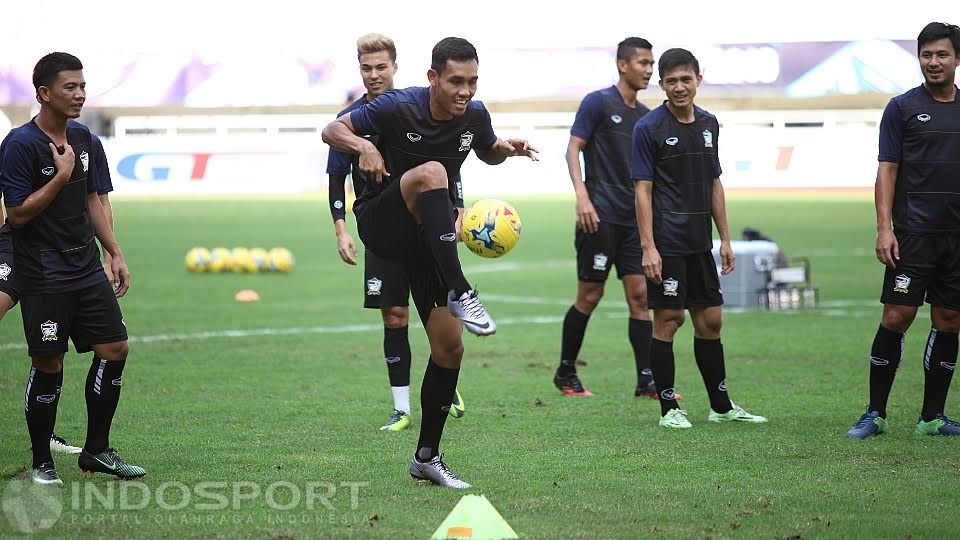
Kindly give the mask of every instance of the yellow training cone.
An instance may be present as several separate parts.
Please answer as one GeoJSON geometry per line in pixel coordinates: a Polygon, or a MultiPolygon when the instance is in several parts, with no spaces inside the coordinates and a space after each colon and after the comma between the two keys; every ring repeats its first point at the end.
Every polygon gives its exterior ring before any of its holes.
{"type": "Polygon", "coordinates": [[[481,539],[485,540],[514,539],[519,538],[515,532],[488,500],[484,495],[465,495],[458,503],[432,536],[430,540],[457,539],[481,539]]]}

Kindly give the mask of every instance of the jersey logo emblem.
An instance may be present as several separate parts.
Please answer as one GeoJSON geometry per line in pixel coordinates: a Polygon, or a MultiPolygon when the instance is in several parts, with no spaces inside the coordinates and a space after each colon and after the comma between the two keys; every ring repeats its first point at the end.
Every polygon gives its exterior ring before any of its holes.
{"type": "Polygon", "coordinates": [[[606,270],[608,261],[608,257],[602,253],[600,253],[593,256],[593,269],[602,271],[606,270]]]}
{"type": "Polygon", "coordinates": [[[412,142],[417,142],[421,140],[422,136],[419,134],[411,132],[407,132],[409,133],[406,133],[406,137],[412,142]]]}
{"type": "Polygon", "coordinates": [[[82,165],[83,171],[84,172],[88,172],[89,166],[89,154],[85,151],[81,153],[79,157],[82,165]]]}
{"type": "Polygon", "coordinates": [[[663,281],[663,295],[676,297],[678,294],[678,289],[679,283],[676,279],[672,278],[668,278],[663,281]]]}
{"type": "Polygon", "coordinates": [[[620,115],[615,114],[610,117],[613,122],[617,124],[621,123],[623,119],[620,115]]]}
{"type": "Polygon", "coordinates": [[[679,140],[677,137],[670,137],[665,140],[666,145],[667,144],[672,146],[677,144],[679,140]]]}
{"type": "Polygon", "coordinates": [[[712,138],[713,140],[712,133],[708,130],[704,130],[702,134],[704,141],[704,148],[713,148],[712,138]]]}
{"type": "Polygon", "coordinates": [[[334,203],[334,207],[337,209],[342,209],[344,205],[343,201],[337,200],[334,203]]]}
{"type": "Polygon", "coordinates": [[[909,293],[909,287],[911,283],[911,278],[904,274],[899,275],[895,276],[894,292],[905,293],[909,293]]]}
{"type": "Polygon", "coordinates": [[[924,114],[919,114],[917,117],[918,120],[922,122],[927,122],[931,120],[931,116],[929,114],[923,113],[924,114]]]}
{"type": "Polygon", "coordinates": [[[460,143],[459,152],[468,152],[471,148],[472,143],[474,136],[469,130],[460,136],[460,143]]]}
{"type": "Polygon", "coordinates": [[[55,168],[51,166],[49,167],[44,167],[40,172],[46,176],[51,176],[55,173],[55,168]]]}
{"type": "Polygon", "coordinates": [[[46,322],[41,324],[42,340],[45,341],[57,341],[58,339],[57,332],[58,328],[58,324],[49,320],[46,322]]]}
{"type": "Polygon", "coordinates": [[[367,295],[380,295],[381,293],[382,281],[375,277],[367,280],[367,295]]]}
{"type": "Polygon", "coordinates": [[[7,263],[0,263],[0,279],[7,281],[12,269],[7,263]]]}

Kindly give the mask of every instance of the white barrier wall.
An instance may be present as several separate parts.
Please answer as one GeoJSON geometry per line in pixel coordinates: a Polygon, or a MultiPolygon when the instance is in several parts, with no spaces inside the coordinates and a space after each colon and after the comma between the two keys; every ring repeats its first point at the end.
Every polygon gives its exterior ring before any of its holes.
{"type": "MultiPolygon", "coordinates": [[[[320,139],[320,129],[333,118],[329,115],[125,118],[116,121],[117,137],[104,140],[117,195],[189,195],[294,193],[326,191],[326,147],[320,139]]],[[[719,142],[724,186],[735,188],[866,187],[873,184],[876,170],[878,111],[796,111],[789,113],[746,113],[737,111],[717,114],[722,124],[719,142]]],[[[494,168],[471,156],[463,166],[464,186],[467,195],[508,194],[553,194],[572,193],[564,158],[573,113],[494,113],[494,128],[501,137],[524,137],[541,150],[539,162],[513,158],[494,168]]]]}

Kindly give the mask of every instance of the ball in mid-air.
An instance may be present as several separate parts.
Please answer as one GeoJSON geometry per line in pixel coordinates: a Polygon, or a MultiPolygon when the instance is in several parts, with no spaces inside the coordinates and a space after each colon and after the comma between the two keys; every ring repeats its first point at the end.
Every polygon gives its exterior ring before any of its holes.
{"type": "Polygon", "coordinates": [[[509,203],[494,199],[484,199],[477,202],[465,212],[461,233],[461,239],[466,247],[475,254],[488,258],[496,258],[504,255],[514,248],[519,240],[521,228],[521,221],[517,212],[509,203]]]}

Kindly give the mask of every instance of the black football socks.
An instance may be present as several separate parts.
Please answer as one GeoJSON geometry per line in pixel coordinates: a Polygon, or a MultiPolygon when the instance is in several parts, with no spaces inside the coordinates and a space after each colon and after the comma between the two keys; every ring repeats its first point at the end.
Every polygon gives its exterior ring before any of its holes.
{"type": "Polygon", "coordinates": [[[59,398],[58,386],[62,376],[62,371],[58,373],[49,373],[41,371],[35,368],[31,368],[25,394],[25,414],[32,447],[33,459],[33,469],[44,463],[53,461],[50,450],[50,440],[54,430],[59,398]]]}
{"type": "Polygon", "coordinates": [[[590,315],[584,314],[577,310],[575,306],[571,305],[566,314],[563,321],[562,331],[561,354],[560,366],[557,373],[562,377],[576,373],[576,360],[579,354],[590,315]]]}
{"type": "Polygon", "coordinates": [[[903,353],[904,334],[886,329],[881,325],[878,329],[873,342],[870,357],[870,372],[869,376],[870,396],[869,411],[877,411],[881,417],[886,418],[886,406],[896,373],[901,362],[903,353]]]}
{"type": "Polygon", "coordinates": [[[672,342],[666,342],[651,338],[651,366],[659,395],[659,401],[661,408],[661,415],[664,415],[671,410],[680,408],[675,398],[675,361],[672,342]]]}
{"type": "Polygon", "coordinates": [[[453,291],[458,298],[471,288],[463,274],[458,255],[458,240],[455,230],[455,224],[453,216],[453,209],[447,189],[436,189],[423,192],[419,195],[418,202],[423,233],[434,257],[438,268],[446,286],[453,291]]]}
{"type": "Polygon", "coordinates": [[[921,416],[923,420],[929,422],[944,412],[945,405],[949,388],[956,365],[958,349],[958,334],[939,331],[935,328],[931,328],[924,356],[924,372],[925,376],[923,405],[921,416]]]}
{"type": "Polygon", "coordinates": [[[652,371],[650,367],[650,342],[652,338],[652,322],[648,320],[642,320],[630,318],[628,324],[628,334],[635,358],[635,362],[638,380],[638,386],[646,384],[648,380],[652,379],[652,371]]]}
{"type": "Polygon", "coordinates": [[[728,412],[733,408],[727,393],[725,381],[725,362],[723,348],[720,339],[708,339],[694,338],[694,353],[696,362],[707,391],[712,411],[722,414],[728,412]]]}
{"type": "Polygon", "coordinates": [[[427,462],[439,454],[439,445],[446,420],[448,416],[449,408],[454,398],[460,369],[450,369],[438,366],[430,356],[421,387],[421,427],[416,456],[422,462],[427,462]]]}
{"type": "Polygon", "coordinates": [[[92,454],[97,454],[109,448],[109,434],[112,421],[118,405],[122,383],[122,374],[126,361],[110,361],[94,356],[86,381],[85,393],[88,425],[84,450],[92,454]]]}

